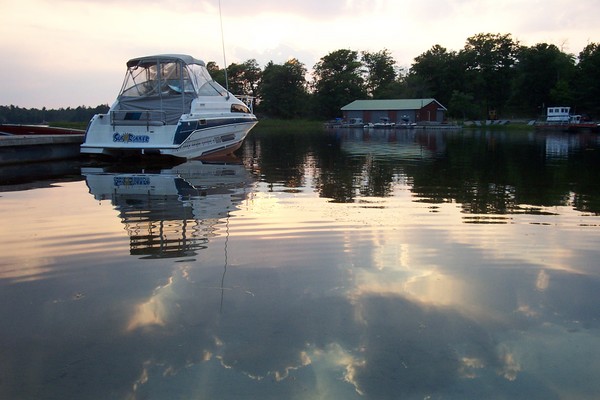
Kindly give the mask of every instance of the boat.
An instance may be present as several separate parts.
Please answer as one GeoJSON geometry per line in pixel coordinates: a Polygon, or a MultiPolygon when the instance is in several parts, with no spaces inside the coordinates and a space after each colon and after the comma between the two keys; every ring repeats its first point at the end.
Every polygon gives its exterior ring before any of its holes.
{"type": "Polygon", "coordinates": [[[566,132],[573,132],[575,133],[585,131],[596,132],[600,132],[600,123],[584,120],[581,115],[572,115],[566,128],[566,132]]]}
{"type": "Polygon", "coordinates": [[[389,118],[387,118],[383,117],[385,118],[380,118],[380,121],[376,123],[372,124],[375,129],[389,129],[394,128],[395,124],[396,123],[391,122],[389,118]]]}
{"type": "Polygon", "coordinates": [[[364,123],[362,119],[363,118],[350,118],[350,119],[346,121],[346,120],[342,122],[341,127],[346,128],[363,128],[365,124],[364,123]]]}
{"type": "Polygon", "coordinates": [[[58,127],[52,127],[48,125],[28,124],[0,124],[0,136],[24,136],[47,135],[82,135],[86,132],[84,130],[58,127]]]}
{"type": "Polygon", "coordinates": [[[534,124],[535,128],[546,130],[559,130],[567,132],[580,132],[585,131],[600,132],[600,124],[597,122],[589,121],[582,117],[582,115],[576,114],[571,114],[570,107],[561,106],[559,107],[547,107],[546,121],[534,124]]]}
{"type": "Polygon", "coordinates": [[[106,114],[97,114],[91,120],[86,131],[84,141],[80,149],[81,153],[112,156],[137,156],[152,155],[171,156],[186,159],[204,158],[229,154],[238,149],[249,132],[258,122],[252,110],[252,98],[248,96],[235,96],[211,78],[204,62],[189,55],[177,54],[163,54],[134,58],[128,61],[125,78],[118,97],[106,114]]]}
{"type": "Polygon", "coordinates": [[[407,115],[403,115],[400,120],[403,122],[399,122],[395,124],[394,128],[399,129],[412,129],[416,127],[417,125],[416,123],[412,123],[411,124],[410,119],[407,115]]]}
{"type": "Polygon", "coordinates": [[[379,122],[375,123],[369,123],[364,126],[365,129],[390,129],[394,128],[395,124],[396,123],[390,122],[390,118],[382,117],[379,122]]]}

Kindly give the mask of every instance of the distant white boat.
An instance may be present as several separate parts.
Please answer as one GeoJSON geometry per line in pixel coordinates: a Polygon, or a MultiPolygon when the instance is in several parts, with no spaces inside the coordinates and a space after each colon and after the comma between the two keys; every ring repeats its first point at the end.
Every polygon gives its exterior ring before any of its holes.
{"type": "Polygon", "coordinates": [[[360,128],[364,127],[364,123],[362,119],[360,118],[351,118],[347,121],[342,122],[341,127],[348,128],[360,128]]]}
{"type": "Polygon", "coordinates": [[[167,54],[135,58],[128,61],[126,75],[119,95],[107,114],[96,114],[90,122],[81,149],[82,153],[116,156],[139,155],[168,155],[188,159],[228,154],[238,149],[249,132],[258,122],[252,111],[252,98],[245,104],[211,78],[204,62],[187,55],[167,54]]]}
{"type": "Polygon", "coordinates": [[[380,118],[379,122],[373,124],[369,124],[370,129],[371,128],[378,129],[390,129],[394,128],[395,124],[396,123],[390,122],[389,118],[380,118]]]}
{"type": "Polygon", "coordinates": [[[562,106],[563,107],[548,107],[547,112],[546,123],[551,124],[566,124],[570,123],[573,116],[570,113],[570,107],[566,107],[562,106]]]}
{"type": "Polygon", "coordinates": [[[570,132],[579,132],[583,131],[600,132],[600,123],[592,121],[586,120],[580,114],[570,114],[570,107],[561,106],[559,107],[548,107],[546,121],[541,123],[537,122],[534,125],[535,128],[544,130],[549,129],[558,129],[570,132]]]}

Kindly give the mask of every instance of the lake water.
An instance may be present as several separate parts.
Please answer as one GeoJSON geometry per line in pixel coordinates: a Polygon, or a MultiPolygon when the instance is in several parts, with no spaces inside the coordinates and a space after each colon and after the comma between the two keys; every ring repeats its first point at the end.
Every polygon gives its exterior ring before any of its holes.
{"type": "Polygon", "coordinates": [[[175,166],[102,165],[75,161],[1,169],[0,205],[2,254],[0,263],[0,397],[6,399],[598,399],[600,387],[600,136],[534,132],[422,131],[397,132],[340,130],[321,133],[250,134],[237,160],[220,163],[189,162],[175,166]]]}

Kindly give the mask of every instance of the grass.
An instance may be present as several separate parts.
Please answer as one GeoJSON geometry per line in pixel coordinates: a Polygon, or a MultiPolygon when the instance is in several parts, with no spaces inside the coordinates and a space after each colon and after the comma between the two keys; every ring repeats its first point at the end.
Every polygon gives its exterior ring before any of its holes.
{"type": "Polygon", "coordinates": [[[72,129],[79,129],[84,130],[87,128],[88,122],[72,122],[62,121],[59,121],[55,122],[50,122],[48,125],[51,127],[65,128],[72,129]]]}

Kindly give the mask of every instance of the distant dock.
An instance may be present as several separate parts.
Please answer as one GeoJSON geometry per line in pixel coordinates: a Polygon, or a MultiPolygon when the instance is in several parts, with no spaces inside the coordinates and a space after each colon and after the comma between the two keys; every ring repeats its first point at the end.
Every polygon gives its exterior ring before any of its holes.
{"type": "Polygon", "coordinates": [[[84,138],[84,131],[72,129],[54,128],[44,126],[26,125],[0,125],[0,165],[67,159],[72,158],[76,158],[80,156],[80,146],[83,142],[84,138]]]}

